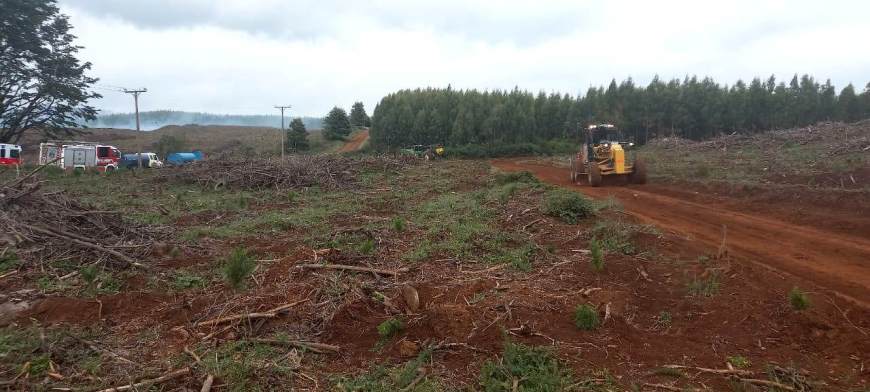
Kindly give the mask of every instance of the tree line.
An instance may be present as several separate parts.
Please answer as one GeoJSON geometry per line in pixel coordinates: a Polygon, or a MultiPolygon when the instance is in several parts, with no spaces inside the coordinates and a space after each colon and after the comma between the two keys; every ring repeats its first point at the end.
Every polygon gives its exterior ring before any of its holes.
{"type": "Polygon", "coordinates": [[[540,92],[536,95],[519,89],[487,91],[432,88],[399,91],[384,97],[376,107],[372,116],[371,142],[374,147],[388,148],[417,144],[429,144],[501,146],[539,144],[578,140],[586,125],[594,123],[613,123],[621,129],[626,137],[642,144],[653,137],[674,136],[698,140],[725,133],[753,133],[771,129],[810,125],[820,121],[840,121],[851,122],[870,117],[870,82],[859,95],[850,83],[838,93],[829,80],[821,84],[810,75],[796,76],[788,83],[778,82],[773,75],[766,79],[754,78],[748,84],[741,80],[731,85],[721,85],[709,77],[700,79],[695,76],[665,81],[656,76],[645,86],[638,85],[630,78],[618,83],[614,80],[606,87],[590,87],[584,96],[575,97],[565,94],[540,92]]]}

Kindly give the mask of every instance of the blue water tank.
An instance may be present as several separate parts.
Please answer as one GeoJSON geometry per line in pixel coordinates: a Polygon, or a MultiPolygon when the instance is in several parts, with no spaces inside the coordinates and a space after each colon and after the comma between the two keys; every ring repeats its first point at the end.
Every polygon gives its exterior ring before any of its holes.
{"type": "Polygon", "coordinates": [[[166,159],[167,163],[174,165],[181,165],[192,162],[201,160],[205,157],[202,152],[198,150],[190,152],[182,152],[172,153],[168,154],[166,159]]]}

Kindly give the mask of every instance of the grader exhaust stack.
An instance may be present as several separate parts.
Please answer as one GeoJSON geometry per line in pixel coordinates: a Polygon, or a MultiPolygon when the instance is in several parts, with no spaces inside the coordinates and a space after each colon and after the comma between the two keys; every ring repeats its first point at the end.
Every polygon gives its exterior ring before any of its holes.
{"type": "Polygon", "coordinates": [[[646,183],[646,168],[644,162],[637,158],[633,150],[633,143],[622,141],[620,133],[614,125],[609,124],[590,125],[587,129],[586,136],[581,151],[571,158],[571,180],[576,183],[586,180],[588,184],[596,187],[601,185],[605,177],[625,177],[632,183],[642,184],[646,183]]]}

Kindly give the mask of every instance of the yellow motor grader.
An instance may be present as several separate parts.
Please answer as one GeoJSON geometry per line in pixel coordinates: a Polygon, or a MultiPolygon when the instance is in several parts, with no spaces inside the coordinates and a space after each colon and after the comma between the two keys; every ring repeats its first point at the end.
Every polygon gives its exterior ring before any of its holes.
{"type": "Polygon", "coordinates": [[[597,124],[588,126],[582,150],[571,158],[571,179],[573,183],[581,182],[584,177],[589,184],[596,187],[601,185],[604,177],[613,176],[627,177],[631,183],[644,184],[646,180],[646,168],[643,161],[638,158],[633,150],[634,144],[630,142],[620,141],[621,135],[617,128],[611,124],[597,124]]]}

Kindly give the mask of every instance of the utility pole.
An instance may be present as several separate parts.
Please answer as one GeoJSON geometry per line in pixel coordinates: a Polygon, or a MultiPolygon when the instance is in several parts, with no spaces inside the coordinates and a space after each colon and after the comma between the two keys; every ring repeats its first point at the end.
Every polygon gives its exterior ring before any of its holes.
{"type": "MultiPolygon", "coordinates": [[[[136,132],[140,131],[140,122],[138,104],[138,98],[141,93],[147,92],[147,88],[143,88],[134,90],[130,89],[124,89],[123,92],[133,95],[134,99],[135,112],[136,122],[136,132]]],[[[137,154],[138,168],[141,169],[142,167],[142,163],[141,150],[137,154]]]]}
{"type": "Polygon", "coordinates": [[[285,153],[285,141],[286,133],[284,129],[285,125],[284,124],[284,113],[285,109],[289,109],[291,108],[290,104],[285,106],[275,106],[275,108],[280,109],[281,113],[281,157],[284,161],[285,153]]]}

